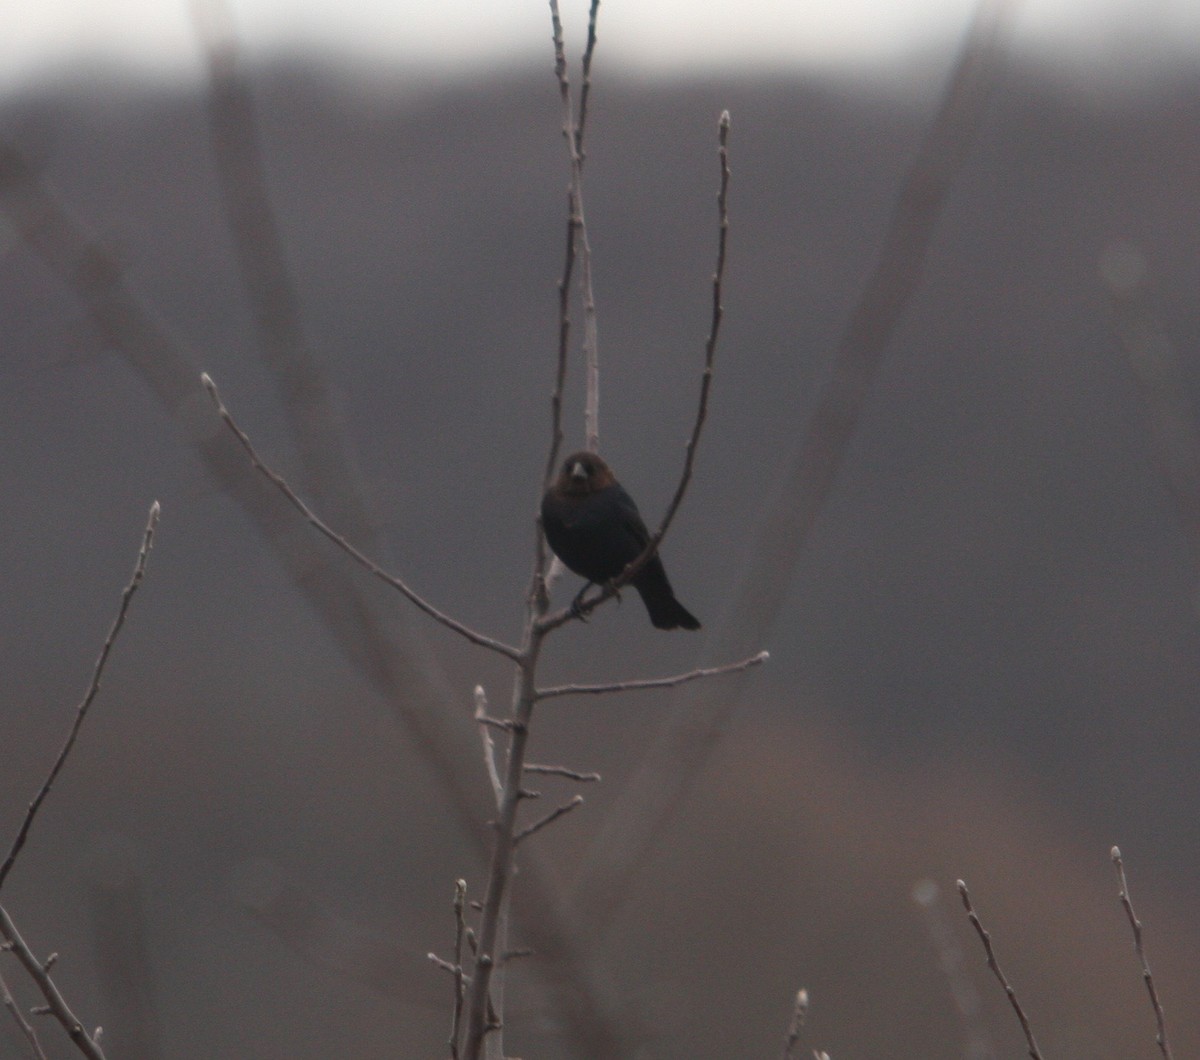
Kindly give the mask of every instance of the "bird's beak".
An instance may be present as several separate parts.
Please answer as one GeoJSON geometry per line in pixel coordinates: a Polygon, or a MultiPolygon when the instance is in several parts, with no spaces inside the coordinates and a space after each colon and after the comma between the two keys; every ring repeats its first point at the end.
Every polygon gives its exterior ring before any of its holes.
{"type": "Polygon", "coordinates": [[[571,481],[578,484],[586,482],[587,478],[587,472],[582,463],[577,461],[571,465],[568,473],[571,481]]]}

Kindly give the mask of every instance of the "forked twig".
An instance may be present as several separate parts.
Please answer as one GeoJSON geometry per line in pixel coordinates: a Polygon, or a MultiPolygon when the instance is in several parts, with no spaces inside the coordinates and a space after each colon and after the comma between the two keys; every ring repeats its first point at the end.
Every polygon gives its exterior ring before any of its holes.
{"type": "Polygon", "coordinates": [[[741,661],[710,668],[698,668],[687,672],[666,677],[597,684],[570,684],[539,689],[536,693],[538,699],[543,700],[566,695],[593,695],[675,687],[696,680],[743,671],[761,664],[769,659],[769,652],[762,651],[741,661]]]}
{"type": "Polygon", "coordinates": [[[461,879],[456,882],[454,904],[455,920],[456,924],[454,954],[454,973],[455,992],[452,1027],[449,1042],[452,1060],[458,1060],[466,979],[462,965],[463,955],[463,945],[466,932],[465,912],[466,896],[466,881],[461,879]]]}
{"type": "Polygon", "coordinates": [[[39,1060],[48,1060],[34,1029],[21,1011],[4,978],[0,975],[0,999],[9,1011],[29,1045],[34,1056],[39,1060]]]}
{"type": "Polygon", "coordinates": [[[283,477],[269,467],[258,454],[248,436],[238,425],[222,401],[215,383],[207,373],[202,373],[201,380],[223,421],[245,450],[256,470],[269,480],[309,524],[375,577],[398,591],[428,616],[477,645],[489,649],[514,660],[518,659],[520,654],[517,649],[474,630],[436,608],[413,590],[401,579],[387,572],[319,518],[295,492],[283,477]]]}
{"type": "Polygon", "coordinates": [[[980,938],[985,950],[988,966],[1003,989],[1020,1023],[1026,1039],[1029,1055],[1034,1060],[1042,1060],[1031,1026],[1013,988],[1008,981],[997,961],[991,941],[990,935],[984,928],[972,905],[967,887],[963,880],[958,880],[956,884],[970,921],[980,938]]]}
{"type": "MultiPolygon", "coordinates": [[[[559,83],[563,125],[562,132],[567,147],[570,165],[568,241],[571,261],[577,244],[581,263],[581,287],[584,317],[583,355],[585,366],[585,447],[594,453],[599,447],[599,397],[598,330],[592,273],[592,257],[583,204],[583,131],[590,85],[590,70],[596,38],[595,29],[599,1],[593,0],[590,11],[588,41],[583,60],[583,86],[578,122],[575,115],[567,69],[563,28],[557,0],[550,0],[556,75],[559,83]]],[[[569,283],[564,269],[564,286],[560,293],[560,323],[564,320],[569,298],[569,283]]],[[[547,478],[553,473],[557,453],[552,451],[547,478]]],[[[565,348],[560,351],[560,366],[565,364],[565,348]]]]}
{"type": "Polygon", "coordinates": [[[1142,932],[1142,924],[1135,914],[1130,895],[1121,853],[1117,846],[1113,846],[1110,854],[1118,877],[1119,885],[1119,899],[1125,911],[1133,933],[1135,950],[1141,966],[1142,975],[1155,1015],[1157,1026],[1156,1041],[1164,1060],[1172,1060],[1172,1053],[1166,1033],[1165,1016],[1149,966],[1143,943],[1142,932]]]}
{"type": "Polygon", "coordinates": [[[39,961],[24,940],[5,908],[0,904],[0,935],[5,939],[7,946],[26,970],[46,1000],[45,1012],[58,1021],[78,1050],[90,1060],[105,1060],[105,1055],[99,1044],[99,1029],[90,1034],[71,1010],[49,974],[50,961],[39,961]]]}
{"type": "Polygon", "coordinates": [[[83,698],[77,708],[72,726],[43,784],[31,802],[9,852],[0,867],[0,889],[4,883],[25,843],[34,819],[56,780],[73,748],[89,709],[99,690],[104,671],[114,645],[123,625],[132,598],[142,581],[161,510],[156,500],[151,506],[133,574],[123,591],[119,608],[95,664],[91,680],[83,698]]]}

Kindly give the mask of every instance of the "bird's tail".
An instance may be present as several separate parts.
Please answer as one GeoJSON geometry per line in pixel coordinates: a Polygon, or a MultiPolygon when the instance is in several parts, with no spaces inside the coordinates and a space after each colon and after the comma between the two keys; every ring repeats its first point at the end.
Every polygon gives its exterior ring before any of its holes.
{"type": "Polygon", "coordinates": [[[676,599],[660,559],[656,555],[643,567],[633,582],[646,607],[653,625],[657,628],[666,630],[680,628],[691,630],[698,630],[702,624],[676,599]]]}

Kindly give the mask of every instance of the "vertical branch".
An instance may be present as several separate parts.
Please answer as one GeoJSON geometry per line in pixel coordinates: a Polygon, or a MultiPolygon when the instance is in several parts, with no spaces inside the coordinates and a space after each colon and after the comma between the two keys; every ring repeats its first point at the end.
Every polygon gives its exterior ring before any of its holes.
{"type": "Polygon", "coordinates": [[[586,158],[584,147],[584,139],[591,85],[591,66],[597,40],[596,29],[600,0],[592,0],[590,8],[587,40],[582,60],[582,79],[578,120],[576,128],[576,151],[580,159],[581,165],[586,158]]]}
{"type": "MultiPolygon", "coordinates": [[[[569,224],[570,257],[573,262],[574,245],[578,243],[581,266],[581,282],[584,318],[583,352],[585,364],[585,447],[594,453],[599,447],[599,381],[597,321],[592,276],[591,252],[583,206],[583,109],[577,125],[566,64],[563,29],[557,0],[550,0],[555,58],[555,71],[559,82],[563,121],[562,133],[567,146],[570,165],[569,224]]],[[[599,2],[594,0],[590,13],[588,43],[584,59],[585,91],[590,91],[590,69],[595,42],[595,23],[599,2]]],[[[565,357],[565,337],[562,333],[564,301],[569,301],[569,286],[564,269],[564,286],[560,293],[560,371],[564,370],[561,359],[565,357]]],[[[547,485],[557,462],[557,449],[553,449],[547,471],[547,485]]],[[[561,437],[561,419],[558,419],[557,437],[561,437]]]]}
{"type": "Polygon", "coordinates": [[[2,887],[26,841],[34,819],[65,764],[74,746],[89,709],[99,690],[103,673],[116,640],[123,626],[130,602],[141,583],[160,514],[160,505],[156,500],[151,506],[132,577],[123,591],[119,608],[95,664],[92,677],[83,699],[78,706],[72,726],[43,784],[31,802],[13,843],[4,861],[0,866],[0,887],[2,887]]]}
{"type": "Polygon", "coordinates": [[[466,881],[461,879],[456,882],[454,903],[455,923],[456,921],[454,952],[454,986],[455,994],[452,1027],[449,1039],[450,1057],[454,1060],[458,1060],[462,1021],[463,1005],[465,994],[463,964],[463,945],[466,927],[465,921],[466,881]]]}
{"type": "Polygon", "coordinates": [[[495,842],[480,922],[477,951],[469,996],[467,1035],[463,1060],[479,1060],[486,1035],[497,1027],[490,1019],[490,985],[497,961],[503,957],[498,948],[503,911],[511,878],[516,840],[516,826],[531,718],[536,698],[535,673],[544,633],[535,627],[531,614],[515,677],[508,757],[505,770],[502,800],[495,827],[495,842]]]}
{"type": "Polygon", "coordinates": [[[1156,1042],[1164,1060],[1172,1060],[1172,1053],[1166,1033],[1165,1016],[1149,966],[1142,939],[1142,924],[1135,914],[1130,895],[1121,853],[1118,847],[1114,846],[1111,851],[1111,857],[1119,880],[1119,899],[1126,914],[1133,932],[1135,951],[1140,963],[1142,975],[1155,1015],[1157,1027],[1156,1042]]]}

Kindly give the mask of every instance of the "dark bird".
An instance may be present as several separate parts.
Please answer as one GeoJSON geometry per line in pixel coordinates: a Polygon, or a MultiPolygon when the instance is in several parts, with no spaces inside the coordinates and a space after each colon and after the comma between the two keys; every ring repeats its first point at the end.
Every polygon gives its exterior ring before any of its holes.
{"type": "MultiPolygon", "coordinates": [[[[632,498],[621,486],[604,460],[594,453],[582,451],[567,457],[557,478],[544,495],[541,507],[542,524],[549,546],[567,568],[591,583],[602,585],[617,577],[644,549],[651,537],[632,498]]],[[[700,622],[677,601],[659,555],[652,555],[630,582],[640,594],[655,628],[699,630],[700,622]]]]}

